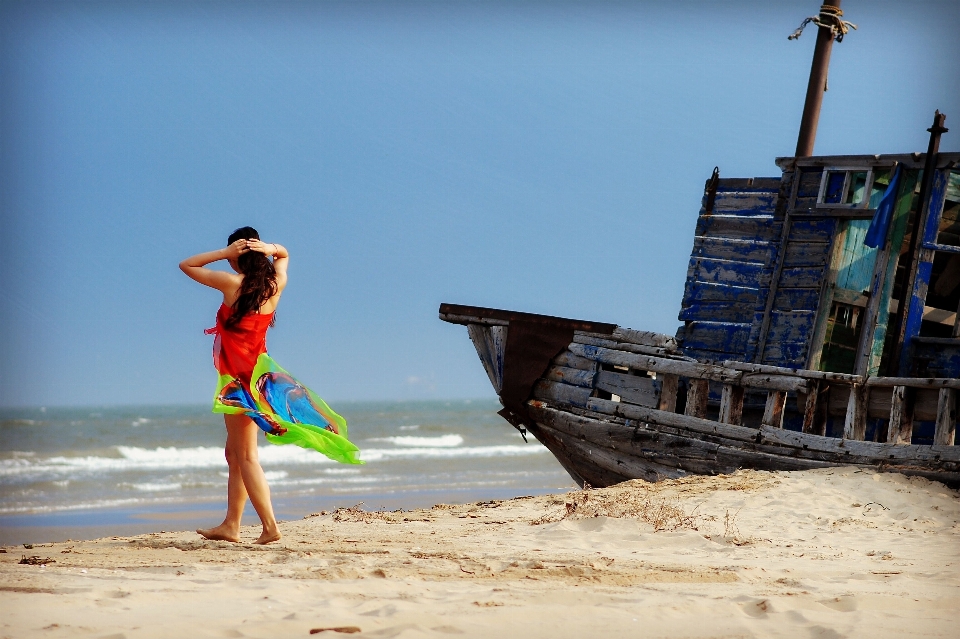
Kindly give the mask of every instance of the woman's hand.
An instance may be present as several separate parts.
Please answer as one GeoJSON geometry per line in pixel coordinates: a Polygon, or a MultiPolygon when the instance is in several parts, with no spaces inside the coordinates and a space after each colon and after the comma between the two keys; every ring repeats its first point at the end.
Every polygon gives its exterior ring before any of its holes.
{"type": "Polygon", "coordinates": [[[250,240],[242,239],[238,239],[223,250],[223,259],[236,260],[241,255],[249,250],[251,250],[249,246],[250,240]]]}
{"type": "Polygon", "coordinates": [[[276,244],[266,244],[259,240],[250,239],[252,240],[245,240],[247,250],[263,253],[265,255],[270,256],[274,256],[278,253],[276,244]]]}

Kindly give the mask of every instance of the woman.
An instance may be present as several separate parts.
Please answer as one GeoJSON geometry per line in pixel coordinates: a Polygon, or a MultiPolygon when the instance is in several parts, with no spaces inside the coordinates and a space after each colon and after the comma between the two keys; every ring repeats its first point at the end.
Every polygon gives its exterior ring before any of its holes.
{"type": "Polygon", "coordinates": [[[287,281],[288,252],[282,245],[261,242],[257,230],[244,226],[231,234],[226,248],[195,255],[179,263],[181,270],[195,281],[220,291],[224,296],[215,327],[205,332],[215,335],[213,360],[220,377],[212,411],[223,413],[227,432],[225,454],[229,469],[227,514],[220,526],[196,531],[208,539],[238,542],[240,523],[247,497],[251,500],[263,526],[262,533],[255,543],[268,544],[282,538],[271,505],[269,488],[258,460],[257,428],[264,430],[269,441],[282,444],[289,443],[313,449],[344,463],[363,463],[356,458],[357,448],[347,440],[347,424],[326,403],[276,364],[267,353],[265,337],[268,328],[274,324],[274,314],[287,281]],[[205,265],[226,259],[235,273],[208,269],[205,265]]]}

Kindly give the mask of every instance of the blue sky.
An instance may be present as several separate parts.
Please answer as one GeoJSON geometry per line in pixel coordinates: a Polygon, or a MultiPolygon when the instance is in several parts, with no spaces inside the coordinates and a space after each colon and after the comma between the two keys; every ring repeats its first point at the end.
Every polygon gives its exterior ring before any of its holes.
{"type": "MultiPolygon", "coordinates": [[[[796,43],[786,37],[820,3],[804,2],[350,2],[272,3],[0,2],[0,208],[4,232],[0,316],[8,339],[0,364],[0,406],[207,402],[215,385],[208,337],[219,295],[188,280],[176,267],[185,256],[221,246],[234,227],[250,224],[291,251],[290,282],[268,342],[274,358],[329,400],[479,397],[493,395],[464,329],[439,322],[436,307],[444,301],[569,316],[673,334],[702,188],[715,164],[726,177],[776,176],[775,157],[793,153],[815,36],[811,29],[796,43]]],[[[816,149],[817,154],[922,152],[935,108],[948,114],[942,151],[960,150],[960,5],[952,2],[846,2],[843,9],[860,28],[835,47],[816,149]]]]}

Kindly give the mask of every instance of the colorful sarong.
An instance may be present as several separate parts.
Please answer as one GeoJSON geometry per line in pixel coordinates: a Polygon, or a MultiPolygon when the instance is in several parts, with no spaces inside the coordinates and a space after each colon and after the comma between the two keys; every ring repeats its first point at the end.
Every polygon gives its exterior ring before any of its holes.
{"type": "Polygon", "coordinates": [[[358,448],[348,440],[347,422],[312,391],[279,366],[266,352],[266,332],[273,320],[273,314],[248,314],[232,329],[226,329],[223,324],[233,310],[223,304],[217,315],[217,326],[204,332],[216,335],[213,352],[219,379],[212,412],[228,414],[247,414],[266,434],[267,440],[275,444],[292,444],[317,451],[338,462],[352,464],[365,463],[357,458],[358,448]]]}

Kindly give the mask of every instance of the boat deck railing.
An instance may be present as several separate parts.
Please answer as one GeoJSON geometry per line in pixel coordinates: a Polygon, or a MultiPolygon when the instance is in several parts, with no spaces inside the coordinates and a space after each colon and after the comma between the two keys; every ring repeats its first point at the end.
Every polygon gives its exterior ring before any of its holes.
{"type": "Polygon", "coordinates": [[[721,364],[702,363],[641,335],[620,330],[614,335],[577,331],[567,350],[557,357],[534,389],[533,398],[552,400],[584,407],[596,397],[672,413],[678,412],[678,396],[681,388],[687,389],[681,415],[707,419],[711,382],[722,387],[716,421],[723,424],[743,426],[745,397],[767,393],[760,425],[783,429],[788,393],[796,394],[798,412],[802,412],[802,433],[825,436],[828,417],[843,417],[842,439],[864,441],[869,417],[887,420],[885,432],[877,433],[876,440],[898,445],[911,445],[914,421],[935,421],[934,446],[954,446],[959,379],[943,378],[872,377],[726,361],[721,364]]]}

